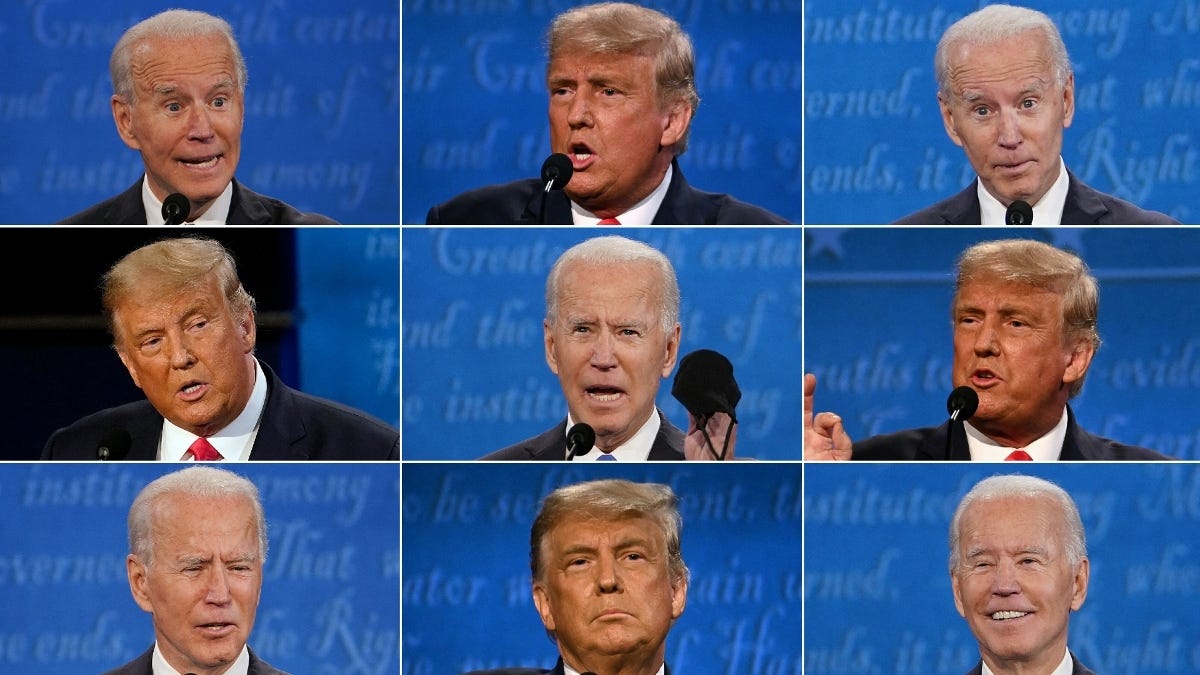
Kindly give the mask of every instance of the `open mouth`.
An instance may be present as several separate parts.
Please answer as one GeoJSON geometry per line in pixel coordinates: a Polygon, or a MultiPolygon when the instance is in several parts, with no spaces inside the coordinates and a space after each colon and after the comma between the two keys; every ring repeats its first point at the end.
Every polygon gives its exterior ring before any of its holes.
{"type": "Polygon", "coordinates": [[[596,386],[598,387],[588,387],[585,391],[589,399],[595,402],[604,403],[611,403],[619,401],[624,395],[623,391],[617,388],[596,386]]]}
{"type": "Polygon", "coordinates": [[[223,156],[218,154],[204,157],[188,159],[179,159],[178,162],[189,168],[198,169],[208,169],[216,166],[223,156]]]}
{"type": "Polygon", "coordinates": [[[201,397],[206,390],[207,386],[204,382],[188,382],[178,390],[178,396],[185,401],[193,401],[201,397]]]}
{"type": "Polygon", "coordinates": [[[983,369],[973,372],[970,379],[972,384],[981,387],[986,387],[997,383],[1001,380],[992,371],[983,369]]]}
{"type": "Polygon", "coordinates": [[[568,154],[575,170],[581,170],[586,168],[591,163],[595,156],[591,149],[588,145],[581,143],[571,144],[568,154]]]}
{"type": "Polygon", "coordinates": [[[197,626],[203,633],[211,637],[223,637],[237,630],[236,624],[224,622],[212,622],[197,626]]]}
{"type": "Polygon", "coordinates": [[[1008,610],[1004,611],[999,611],[991,613],[991,617],[993,620],[1004,621],[1020,618],[1028,615],[1030,613],[1019,611],[1008,610]]]}

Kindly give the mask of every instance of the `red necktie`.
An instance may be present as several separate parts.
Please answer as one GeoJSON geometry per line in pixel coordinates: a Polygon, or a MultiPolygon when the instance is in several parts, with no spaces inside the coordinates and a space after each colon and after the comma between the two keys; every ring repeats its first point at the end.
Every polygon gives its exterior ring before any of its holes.
{"type": "Polygon", "coordinates": [[[1032,461],[1032,457],[1028,453],[1023,450],[1013,450],[1005,459],[1005,461],[1032,461]]]}
{"type": "Polygon", "coordinates": [[[218,461],[224,458],[211,444],[208,440],[200,436],[191,445],[188,450],[192,454],[195,461],[218,461]]]}
{"type": "Polygon", "coordinates": [[[618,219],[610,217],[611,218],[605,218],[599,221],[596,225],[622,225],[618,219]]]}

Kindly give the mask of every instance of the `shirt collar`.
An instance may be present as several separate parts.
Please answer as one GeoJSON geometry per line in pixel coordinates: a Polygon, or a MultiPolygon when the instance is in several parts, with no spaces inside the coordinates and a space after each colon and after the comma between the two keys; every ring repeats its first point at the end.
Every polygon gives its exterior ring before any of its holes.
{"type": "MultiPolygon", "coordinates": [[[[1058,461],[1065,441],[1068,420],[1067,411],[1065,405],[1060,420],[1050,431],[1021,449],[1028,453],[1034,461],[1058,461]]],[[[1015,448],[1002,446],[975,428],[967,421],[964,425],[972,461],[983,461],[994,462],[1003,461],[1015,448]]]]}
{"type": "MultiPolygon", "coordinates": [[[[1069,180],[1064,161],[1059,157],[1060,172],[1055,181],[1046,193],[1033,207],[1033,215],[1032,224],[1040,226],[1061,224],[1066,199],[1069,186],[1069,180]]],[[[989,193],[980,179],[977,179],[977,193],[981,211],[981,224],[985,226],[1006,226],[1005,218],[1007,207],[989,193]]]]}
{"type": "MultiPolygon", "coordinates": [[[[645,198],[623,213],[616,216],[622,226],[647,226],[651,225],[664,199],[673,175],[673,166],[668,166],[667,171],[659,185],[645,198]]],[[[597,225],[601,219],[577,204],[571,200],[572,217],[574,225],[597,225]]]]}
{"type": "MultiPolygon", "coordinates": [[[[151,674],[156,675],[182,675],[179,671],[175,670],[166,660],[161,651],[156,640],[153,650],[151,674]]],[[[244,644],[241,651],[224,675],[248,675],[249,669],[249,660],[248,647],[244,644]]]]}
{"type": "MultiPolygon", "coordinates": [[[[249,399],[242,411],[230,424],[208,437],[209,441],[226,461],[247,461],[258,431],[268,392],[266,380],[261,364],[255,358],[255,382],[249,399]]],[[[182,461],[187,455],[187,450],[198,437],[194,434],[175,425],[165,418],[158,451],[158,459],[162,461],[182,461]]]]}
{"type": "MultiPolygon", "coordinates": [[[[1049,673],[1049,675],[1072,675],[1074,667],[1073,660],[1070,654],[1069,650],[1065,650],[1063,658],[1054,670],[1049,673]]],[[[995,675],[985,662],[982,663],[982,675],[995,675]]]]}
{"type": "MultiPolygon", "coordinates": [[[[564,661],[564,675],[581,675],[581,673],[570,666],[564,661]]],[[[654,674],[656,675],[665,675],[665,661],[654,674]]],[[[1058,675],[1057,673],[1052,675],[1058,675]]]]}
{"type": "MultiPolygon", "coordinates": [[[[226,224],[232,201],[232,180],[214,202],[199,218],[190,220],[185,224],[206,225],[222,225],[226,224]]],[[[148,177],[143,176],[142,199],[144,208],[146,212],[146,222],[150,225],[165,225],[162,215],[162,202],[153,193],[148,184],[148,177]]]]}
{"type": "MultiPolygon", "coordinates": [[[[660,417],[656,408],[651,411],[648,419],[630,439],[610,452],[618,461],[643,461],[647,460],[654,441],[659,431],[661,424],[660,417]]],[[[579,454],[574,457],[573,461],[597,461],[603,453],[594,446],[588,452],[579,454]]],[[[568,419],[566,427],[568,430],[574,425],[575,421],[568,411],[568,419]]]]}

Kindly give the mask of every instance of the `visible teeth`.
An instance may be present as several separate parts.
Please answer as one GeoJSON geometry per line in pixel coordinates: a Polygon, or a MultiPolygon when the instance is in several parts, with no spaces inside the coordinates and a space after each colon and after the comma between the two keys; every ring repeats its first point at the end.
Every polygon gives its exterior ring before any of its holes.
{"type": "Polygon", "coordinates": [[[584,153],[576,152],[574,154],[576,158],[582,161],[587,159],[591,157],[591,153],[584,153]]]}
{"type": "Polygon", "coordinates": [[[197,383],[187,386],[182,390],[186,393],[192,393],[196,391],[201,387],[201,383],[197,383]]]}
{"type": "Polygon", "coordinates": [[[184,163],[194,167],[201,168],[207,168],[215,165],[219,157],[213,157],[209,159],[204,161],[193,161],[185,160],[184,163]]]}
{"type": "Polygon", "coordinates": [[[620,396],[620,393],[602,394],[593,392],[589,395],[595,399],[604,402],[610,402],[618,400],[620,396]]]}
{"type": "Polygon", "coordinates": [[[994,620],[1002,620],[1018,618],[1027,615],[1027,612],[1011,611],[998,611],[991,615],[994,620]]]}

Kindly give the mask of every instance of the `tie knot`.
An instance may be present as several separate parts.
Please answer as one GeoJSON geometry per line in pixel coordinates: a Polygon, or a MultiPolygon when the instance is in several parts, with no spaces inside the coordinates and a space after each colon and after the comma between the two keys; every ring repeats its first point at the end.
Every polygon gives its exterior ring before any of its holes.
{"type": "Polygon", "coordinates": [[[597,457],[596,461],[618,461],[614,456],[608,453],[601,452],[601,454],[597,457]]]}
{"type": "Polygon", "coordinates": [[[1024,450],[1013,450],[1005,459],[1005,461],[1032,461],[1032,457],[1024,450]]]}
{"type": "Polygon", "coordinates": [[[199,437],[190,445],[188,451],[192,454],[194,461],[218,461],[224,458],[212,445],[205,437],[199,437]]]}
{"type": "Polygon", "coordinates": [[[618,219],[611,217],[600,220],[597,224],[600,225],[622,225],[618,219]]]}

